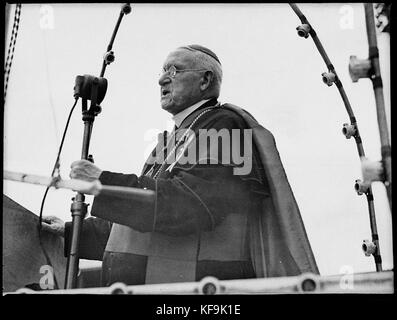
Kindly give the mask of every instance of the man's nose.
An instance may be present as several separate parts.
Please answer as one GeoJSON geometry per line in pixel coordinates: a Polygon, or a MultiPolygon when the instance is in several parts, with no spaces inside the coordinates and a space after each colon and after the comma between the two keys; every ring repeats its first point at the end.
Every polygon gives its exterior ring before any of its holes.
{"type": "Polygon", "coordinates": [[[168,74],[166,73],[161,73],[158,82],[160,86],[162,86],[170,82],[171,80],[168,74]]]}

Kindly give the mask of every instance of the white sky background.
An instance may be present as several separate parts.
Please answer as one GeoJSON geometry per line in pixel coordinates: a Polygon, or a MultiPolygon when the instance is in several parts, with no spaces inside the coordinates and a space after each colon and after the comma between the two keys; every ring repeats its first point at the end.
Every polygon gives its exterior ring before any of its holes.
{"type": "MultiPolygon", "coordinates": [[[[312,40],[298,37],[295,28],[301,23],[288,4],[132,4],[132,13],[124,17],[113,47],[117,61],[107,67],[105,75],[109,83],[107,94],[102,104],[103,111],[95,120],[90,152],[94,155],[96,165],[106,170],[139,174],[147,154],[154,145],[157,132],[171,128],[170,115],[161,109],[158,75],[167,54],[178,46],[189,44],[201,44],[213,50],[223,63],[224,77],[220,101],[233,103],[246,109],[274,134],[282,160],[301,212],[321,274],[338,274],[346,271],[346,266],[355,272],[375,271],[373,257],[365,257],[361,249],[362,240],[371,238],[366,196],[357,196],[353,186],[355,180],[361,178],[360,164],[354,139],[346,140],[341,131],[343,123],[350,122],[336,86],[328,87],[321,81],[321,73],[328,71],[312,40]]],[[[23,4],[20,24],[5,106],[4,170],[49,176],[53,166],[67,116],[73,103],[73,87],[76,75],[89,74],[99,76],[102,61],[120,10],[119,4],[59,4],[53,5],[23,4]]],[[[352,83],[348,71],[349,56],[368,57],[368,47],[363,4],[299,4],[301,9],[315,29],[342,81],[356,115],[366,154],[372,160],[380,160],[380,143],[373,90],[370,80],[362,79],[357,83],[352,83]]],[[[384,270],[393,268],[391,216],[384,187],[381,183],[373,183],[377,224],[384,270]]],[[[68,179],[70,163],[80,158],[83,129],[80,101],[71,121],[61,158],[61,176],[68,179]]],[[[45,187],[4,181],[4,193],[38,215],[45,187]]],[[[65,220],[71,220],[70,207],[74,191],[53,190],[48,193],[44,215],[56,215],[65,220]]],[[[383,33],[378,36],[386,100],[389,108],[389,37],[383,33]]],[[[11,34],[15,4],[10,13],[8,40],[11,34]]],[[[86,197],[91,204],[92,197],[86,197]]]]}

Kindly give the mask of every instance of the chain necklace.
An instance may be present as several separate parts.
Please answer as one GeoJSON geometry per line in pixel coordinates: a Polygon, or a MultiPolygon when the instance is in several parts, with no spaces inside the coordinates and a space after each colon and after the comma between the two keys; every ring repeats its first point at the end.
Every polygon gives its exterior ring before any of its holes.
{"type": "MultiPolygon", "coordinates": [[[[210,111],[211,111],[219,106],[219,103],[213,107],[207,109],[203,111],[196,117],[188,128],[174,146],[172,150],[168,155],[161,165],[160,167],[154,175],[153,178],[155,179],[161,174],[164,169],[165,165],[166,165],[169,158],[184,141],[187,136],[188,133],[198,120],[205,114],[210,111]]],[[[148,175],[149,173],[152,170],[149,170],[148,175]]],[[[154,164],[153,167],[151,168],[154,168],[154,164]]]]}

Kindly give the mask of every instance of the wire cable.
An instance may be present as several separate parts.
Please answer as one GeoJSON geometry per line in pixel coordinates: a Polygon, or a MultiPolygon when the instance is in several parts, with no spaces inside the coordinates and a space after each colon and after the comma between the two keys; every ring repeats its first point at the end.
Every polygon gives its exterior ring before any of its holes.
{"type": "MultiPolygon", "coordinates": [[[[69,125],[72,114],[78,101],[78,98],[76,98],[74,103],[69,113],[69,114],[64,130],[61,142],[59,148],[56,160],[54,166],[52,170],[51,177],[56,178],[55,174],[59,175],[59,161],[63,146],[66,135],[69,125]]],[[[42,217],[45,201],[50,187],[49,185],[46,189],[42,199],[40,211],[39,216],[39,222],[38,226],[39,240],[41,246],[47,262],[47,264],[53,267],[49,256],[45,248],[42,243],[42,217]]],[[[56,288],[59,288],[56,278],[54,272],[54,280],[56,288]]]]}
{"type": "Polygon", "coordinates": [[[55,111],[54,101],[52,93],[51,84],[52,83],[50,73],[50,68],[48,60],[48,49],[46,32],[44,29],[41,34],[42,34],[43,38],[43,47],[45,66],[45,72],[47,80],[48,96],[49,105],[50,107],[53,120],[55,135],[55,141],[59,141],[59,129],[55,111]]]}

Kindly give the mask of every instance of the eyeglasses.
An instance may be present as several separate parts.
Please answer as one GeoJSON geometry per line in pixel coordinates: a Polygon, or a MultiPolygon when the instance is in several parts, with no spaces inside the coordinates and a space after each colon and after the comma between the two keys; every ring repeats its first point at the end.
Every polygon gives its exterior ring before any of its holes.
{"type": "Polygon", "coordinates": [[[159,75],[160,77],[164,75],[164,74],[168,74],[171,78],[175,78],[176,74],[179,72],[199,71],[208,71],[205,69],[184,69],[180,70],[176,69],[176,67],[172,65],[166,70],[167,69],[163,69],[161,73],[159,75]]]}

